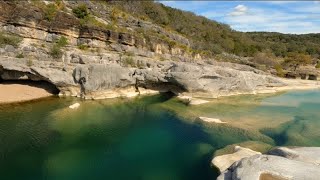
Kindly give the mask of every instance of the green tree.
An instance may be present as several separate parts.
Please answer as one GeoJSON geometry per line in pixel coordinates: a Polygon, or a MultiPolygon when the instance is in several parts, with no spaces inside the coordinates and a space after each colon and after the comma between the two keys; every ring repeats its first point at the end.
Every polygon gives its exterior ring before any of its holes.
{"type": "Polygon", "coordinates": [[[312,57],[309,55],[299,53],[295,52],[290,52],[285,59],[284,63],[289,66],[292,66],[294,69],[295,72],[297,68],[298,67],[302,65],[306,65],[311,63],[312,61],[312,57]]]}

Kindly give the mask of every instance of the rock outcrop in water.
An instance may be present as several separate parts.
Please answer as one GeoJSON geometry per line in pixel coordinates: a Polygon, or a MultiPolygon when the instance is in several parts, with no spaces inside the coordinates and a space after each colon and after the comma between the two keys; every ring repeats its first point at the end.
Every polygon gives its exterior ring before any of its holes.
{"type": "Polygon", "coordinates": [[[244,158],[234,163],[217,178],[219,180],[233,180],[237,179],[248,180],[254,180],[275,179],[279,180],[290,179],[295,179],[299,180],[305,179],[316,180],[320,175],[320,161],[319,157],[320,153],[320,147],[304,147],[290,148],[280,147],[274,149],[270,151],[265,155],[253,155],[253,156],[244,158]]]}

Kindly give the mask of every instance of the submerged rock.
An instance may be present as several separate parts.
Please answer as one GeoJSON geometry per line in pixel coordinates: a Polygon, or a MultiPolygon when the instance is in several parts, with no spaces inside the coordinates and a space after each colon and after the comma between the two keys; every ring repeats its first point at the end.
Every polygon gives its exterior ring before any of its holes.
{"type": "Polygon", "coordinates": [[[70,105],[69,108],[72,109],[76,109],[80,107],[80,104],[78,103],[77,103],[70,105]]]}
{"type": "Polygon", "coordinates": [[[228,122],[224,122],[219,119],[214,118],[202,117],[198,117],[198,119],[199,119],[206,122],[215,123],[222,124],[220,123],[224,124],[222,123],[226,123],[228,122]]]}
{"type": "Polygon", "coordinates": [[[204,104],[210,102],[210,101],[205,100],[196,98],[192,98],[189,103],[189,105],[197,105],[204,104]]]}
{"type": "Polygon", "coordinates": [[[190,97],[192,96],[180,95],[176,97],[182,102],[188,105],[198,105],[208,103],[209,101],[201,99],[190,97]]]}

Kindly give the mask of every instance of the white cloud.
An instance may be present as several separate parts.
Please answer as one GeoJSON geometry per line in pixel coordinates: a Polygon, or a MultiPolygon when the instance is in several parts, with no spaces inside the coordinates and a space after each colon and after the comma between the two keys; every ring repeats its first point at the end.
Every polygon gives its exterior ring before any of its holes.
{"type": "Polygon", "coordinates": [[[225,2],[219,1],[162,1],[160,2],[174,7],[194,12],[198,14],[217,21],[228,24],[235,30],[244,31],[269,31],[287,33],[295,33],[299,34],[310,33],[320,33],[320,0],[312,1],[260,1],[253,1],[255,2],[247,1],[246,2],[240,1],[225,2]]]}
{"type": "Polygon", "coordinates": [[[283,5],[293,3],[300,2],[298,1],[266,1],[266,3],[279,5],[283,5]]]}
{"type": "Polygon", "coordinates": [[[244,5],[240,5],[242,4],[238,5],[235,7],[234,8],[232,12],[228,14],[231,16],[241,16],[247,14],[248,10],[248,8],[244,5]]]}
{"type": "Polygon", "coordinates": [[[246,13],[239,16],[226,16],[223,18],[223,22],[228,24],[234,29],[241,31],[261,31],[278,32],[299,34],[312,33],[319,32],[320,27],[319,23],[315,23],[314,20],[318,18],[320,14],[300,13],[293,13],[281,11],[277,9],[269,9],[254,7],[256,8],[250,8],[250,12],[247,7],[246,13]]]}

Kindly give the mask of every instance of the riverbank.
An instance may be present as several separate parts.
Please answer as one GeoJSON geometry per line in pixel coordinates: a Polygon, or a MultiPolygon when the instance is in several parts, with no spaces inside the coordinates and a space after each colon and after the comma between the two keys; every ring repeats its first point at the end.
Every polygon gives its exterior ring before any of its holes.
{"type": "Polygon", "coordinates": [[[45,83],[25,82],[6,82],[0,84],[0,104],[11,103],[27,101],[38,99],[51,96],[54,95],[54,90],[45,83]]]}
{"type": "MultiPolygon", "coordinates": [[[[27,101],[47,97],[54,95],[56,90],[52,86],[52,85],[44,81],[40,82],[32,82],[34,81],[26,82],[9,82],[11,81],[0,84],[0,103],[10,103],[27,101]]],[[[264,87],[255,91],[251,92],[241,92],[237,93],[233,92],[221,94],[216,95],[211,97],[206,94],[204,95],[201,93],[182,93],[183,95],[192,99],[199,100],[196,98],[203,98],[209,101],[205,101],[199,104],[210,102],[211,99],[230,96],[250,94],[258,94],[275,93],[284,91],[297,90],[301,90],[320,89],[320,85],[318,81],[300,80],[286,79],[282,79],[287,85],[279,87],[264,87]]],[[[86,99],[96,100],[100,99],[104,99],[124,97],[128,98],[133,97],[140,95],[148,95],[157,94],[161,92],[165,92],[165,89],[159,90],[154,90],[139,88],[140,94],[136,89],[132,87],[130,88],[123,88],[112,90],[103,91],[99,91],[87,96],[86,99]]]]}

